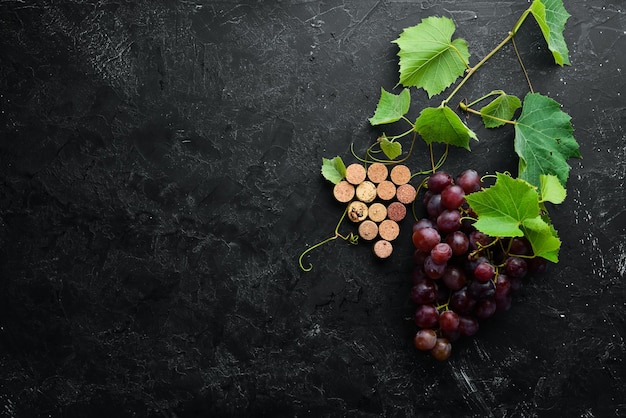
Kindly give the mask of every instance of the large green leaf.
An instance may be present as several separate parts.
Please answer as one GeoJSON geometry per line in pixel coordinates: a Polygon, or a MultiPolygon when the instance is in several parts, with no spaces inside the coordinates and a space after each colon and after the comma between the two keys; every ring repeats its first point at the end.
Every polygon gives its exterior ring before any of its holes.
{"type": "Polygon", "coordinates": [[[478,230],[488,235],[496,237],[514,237],[525,236],[532,246],[534,255],[542,257],[554,262],[558,262],[558,253],[561,243],[548,217],[541,214],[538,192],[534,186],[521,179],[515,179],[505,174],[497,173],[496,183],[487,189],[467,195],[466,200],[478,216],[478,220],[473,224],[478,230]]]}
{"type": "Polygon", "coordinates": [[[452,41],[452,36],[455,30],[454,22],[450,19],[445,17],[429,17],[422,20],[420,24],[404,29],[399,38],[393,41],[399,46],[400,84],[409,87],[413,86],[424,88],[430,97],[440,93],[453,83],[458,77],[462,76],[469,64],[469,55],[468,46],[465,40],[458,38],[452,41]]]}
{"type": "Polygon", "coordinates": [[[529,184],[523,180],[513,178],[505,174],[498,173],[496,183],[487,189],[467,195],[466,200],[479,217],[474,225],[477,229],[491,236],[507,237],[522,236],[523,232],[520,227],[525,219],[538,217],[540,212],[538,196],[536,190],[529,184]]]}
{"type": "Polygon", "coordinates": [[[538,24],[553,56],[556,63],[560,65],[570,65],[568,48],[563,35],[565,24],[569,17],[571,16],[564,7],[562,0],[534,0],[530,8],[531,12],[538,24]]]}
{"type": "Polygon", "coordinates": [[[346,175],[346,167],[341,157],[337,156],[332,159],[323,158],[323,163],[321,168],[321,172],[324,177],[329,181],[335,184],[339,183],[346,175]]]}
{"type": "Polygon", "coordinates": [[[447,106],[441,106],[436,108],[430,107],[423,109],[420,114],[415,123],[415,129],[421,136],[428,145],[434,142],[444,143],[464,148],[469,150],[469,138],[477,139],[476,134],[465,125],[461,120],[458,115],[447,106]]]}
{"type": "Polygon", "coordinates": [[[515,125],[515,150],[519,157],[519,177],[540,188],[540,174],[552,174],[557,176],[562,185],[566,184],[570,169],[566,159],[580,157],[579,146],[574,137],[569,115],[562,111],[559,103],[550,98],[537,93],[529,93],[524,100],[522,112],[515,125]]]}
{"type": "Polygon", "coordinates": [[[398,95],[388,92],[383,88],[381,88],[381,95],[374,115],[369,120],[371,125],[378,125],[391,123],[399,120],[408,112],[410,105],[410,94],[409,89],[403,89],[398,95]]]}
{"type": "Polygon", "coordinates": [[[500,94],[491,102],[483,107],[480,111],[483,122],[486,128],[493,128],[498,127],[504,124],[508,121],[512,120],[516,110],[521,107],[521,102],[519,98],[513,95],[508,95],[501,91],[500,94]]]}

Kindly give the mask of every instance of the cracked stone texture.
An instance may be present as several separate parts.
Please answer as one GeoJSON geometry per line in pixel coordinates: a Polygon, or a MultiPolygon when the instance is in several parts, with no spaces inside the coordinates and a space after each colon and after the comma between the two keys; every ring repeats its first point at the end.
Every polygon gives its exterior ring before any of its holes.
{"type": "MultiPolygon", "coordinates": [[[[626,239],[624,179],[626,172],[624,80],[626,37],[626,9],[619,1],[569,1],[566,32],[572,67],[554,66],[536,24],[528,20],[516,41],[535,90],[553,97],[570,114],[584,159],[573,161],[566,203],[550,210],[562,240],[561,262],[542,277],[529,280],[509,311],[483,323],[477,336],[455,343],[451,360],[441,363],[413,349],[412,305],[409,299],[411,261],[410,220],[403,222],[392,260],[375,262],[368,244],[352,246],[338,239],[311,252],[303,261],[314,266],[309,274],[299,270],[298,257],[306,248],[332,235],[342,210],[319,171],[322,159],[338,155],[351,162],[350,143],[360,156],[382,131],[367,126],[383,87],[390,91],[397,82],[397,51],[391,42],[403,29],[433,15],[453,17],[459,37],[467,39],[474,64],[504,37],[528,3],[524,1],[343,1],[75,1],[0,1],[0,412],[8,417],[381,416],[495,417],[614,416],[625,415],[626,239]]],[[[483,173],[517,169],[510,128],[487,132],[476,117],[467,121],[482,141],[472,143],[472,153],[454,149],[445,164],[451,173],[472,167],[483,173]]],[[[458,98],[476,98],[498,87],[522,97],[529,89],[509,44],[472,78],[458,98]]],[[[427,149],[419,143],[408,163],[415,171],[429,166],[427,149]]],[[[442,100],[415,91],[411,118],[425,105],[436,105],[442,100]]]]}

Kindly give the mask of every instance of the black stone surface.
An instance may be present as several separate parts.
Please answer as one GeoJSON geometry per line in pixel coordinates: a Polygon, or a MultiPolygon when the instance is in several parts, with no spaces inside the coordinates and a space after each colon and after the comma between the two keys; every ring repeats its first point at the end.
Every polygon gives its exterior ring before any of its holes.
{"type": "MultiPolygon", "coordinates": [[[[609,417],[626,415],[626,291],[626,236],[624,179],[626,172],[626,57],[626,5],[620,0],[566,1],[571,17],[565,29],[572,67],[554,66],[536,23],[528,20],[516,41],[536,90],[558,100],[571,117],[584,159],[573,161],[567,201],[551,212],[562,239],[561,262],[544,276],[527,282],[510,310],[484,323],[476,337],[455,343],[451,360],[442,363],[414,350],[409,297],[411,260],[410,222],[404,224],[391,261],[375,262],[369,246],[334,241],[308,255],[314,270],[303,274],[296,261],[305,248],[331,235],[344,207],[332,201],[331,186],[319,174],[322,157],[340,156],[351,162],[350,143],[360,154],[381,132],[368,126],[382,87],[391,90],[397,82],[396,38],[402,29],[432,15],[453,17],[459,36],[468,40],[474,64],[502,39],[529,3],[522,1],[279,0],[273,1],[0,1],[0,413],[7,417],[404,416],[473,417],[609,417]]],[[[486,132],[475,117],[467,121],[480,137],[471,154],[454,149],[445,165],[451,173],[472,167],[483,173],[517,169],[510,128],[486,132]]],[[[473,99],[497,87],[522,96],[529,91],[510,44],[487,64],[460,92],[473,99]]],[[[428,166],[426,147],[419,144],[408,163],[416,170],[428,166]]],[[[424,106],[442,100],[414,92],[413,115],[424,106]]]]}

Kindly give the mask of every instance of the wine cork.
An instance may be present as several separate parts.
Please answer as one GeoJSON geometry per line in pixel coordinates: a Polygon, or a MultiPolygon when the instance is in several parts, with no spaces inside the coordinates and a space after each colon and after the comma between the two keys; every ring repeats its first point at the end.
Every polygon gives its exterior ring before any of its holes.
{"type": "Polygon", "coordinates": [[[384,220],[387,216],[387,208],[381,203],[377,202],[370,205],[368,209],[368,216],[372,221],[376,222],[380,222],[384,220]]]}
{"type": "Polygon", "coordinates": [[[385,259],[389,257],[391,255],[393,251],[393,247],[391,243],[385,240],[379,240],[374,244],[373,249],[374,253],[377,257],[381,259],[385,259]]]}
{"type": "Polygon", "coordinates": [[[391,181],[397,185],[400,185],[408,183],[411,177],[411,173],[409,168],[404,165],[396,165],[391,171],[390,178],[391,176],[391,181]]]}
{"type": "Polygon", "coordinates": [[[376,186],[372,182],[365,180],[356,187],[356,195],[357,199],[363,202],[368,203],[372,202],[376,198],[377,192],[376,186]]]}
{"type": "Polygon", "coordinates": [[[354,163],[349,165],[346,169],[346,180],[353,185],[357,185],[361,183],[365,180],[366,176],[366,171],[362,164],[354,163]]]}
{"type": "Polygon", "coordinates": [[[415,188],[411,185],[407,183],[399,186],[397,189],[396,197],[397,195],[397,200],[404,204],[408,204],[413,202],[416,196],[416,192],[415,188]]]}
{"type": "Polygon", "coordinates": [[[362,202],[358,201],[353,201],[348,205],[347,214],[349,219],[353,222],[357,223],[362,221],[366,219],[368,215],[368,208],[366,204],[362,202]]]}
{"type": "Polygon", "coordinates": [[[391,181],[385,180],[378,184],[377,189],[377,193],[381,200],[391,200],[396,194],[396,187],[391,181]]]}
{"type": "Polygon", "coordinates": [[[400,222],[405,218],[407,211],[406,206],[399,202],[395,201],[390,204],[387,208],[387,217],[392,220],[396,222],[400,222]]]}
{"type": "Polygon", "coordinates": [[[392,241],[399,236],[399,225],[394,221],[390,219],[387,219],[380,223],[378,228],[381,238],[387,241],[392,241]]]}
{"type": "Polygon", "coordinates": [[[374,222],[370,220],[365,220],[359,224],[358,230],[359,236],[365,240],[370,241],[376,238],[378,234],[378,225],[374,222]]]}
{"type": "Polygon", "coordinates": [[[346,203],[353,199],[355,192],[355,187],[347,181],[343,180],[334,186],[333,193],[334,196],[339,202],[346,203]]]}
{"type": "Polygon", "coordinates": [[[374,163],[368,168],[367,173],[367,178],[374,183],[379,183],[387,179],[388,173],[388,168],[384,164],[380,163],[374,163]]]}

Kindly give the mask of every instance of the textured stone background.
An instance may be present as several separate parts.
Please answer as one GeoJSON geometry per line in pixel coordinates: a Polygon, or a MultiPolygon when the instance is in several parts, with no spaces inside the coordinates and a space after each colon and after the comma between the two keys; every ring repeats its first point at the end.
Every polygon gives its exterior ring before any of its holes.
{"type": "MultiPolygon", "coordinates": [[[[573,161],[567,201],[551,212],[563,241],[560,263],[544,276],[528,282],[510,310],[484,323],[476,337],[455,343],[451,360],[441,363],[413,349],[409,274],[411,266],[410,222],[404,224],[392,260],[376,263],[368,245],[352,246],[337,240],[308,255],[314,270],[303,274],[296,261],[303,249],[331,235],[344,208],[333,201],[330,186],[319,174],[322,157],[341,156],[350,163],[350,143],[359,154],[381,133],[367,126],[382,87],[391,90],[398,80],[395,40],[402,29],[432,15],[453,17],[458,35],[469,41],[473,64],[501,40],[529,3],[525,1],[376,1],[372,0],[198,1],[2,1],[0,7],[0,413],[10,417],[366,416],[513,417],[573,416],[601,417],[626,415],[626,314],[625,129],[626,7],[618,0],[566,1],[571,16],[565,31],[572,67],[554,66],[535,22],[526,23],[516,40],[536,90],[555,98],[571,116],[584,159],[573,161]]],[[[472,167],[483,173],[517,169],[510,128],[486,132],[475,117],[467,122],[480,136],[471,153],[454,149],[445,165],[453,173],[472,167]]],[[[522,96],[528,88],[509,45],[483,68],[462,91],[460,97],[476,98],[497,87],[522,96]]],[[[428,166],[426,147],[418,144],[409,162],[414,171],[428,166]]],[[[438,99],[414,92],[413,113],[438,99]]]]}

